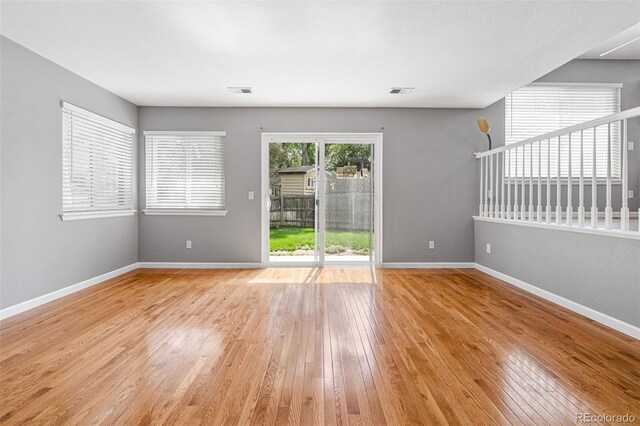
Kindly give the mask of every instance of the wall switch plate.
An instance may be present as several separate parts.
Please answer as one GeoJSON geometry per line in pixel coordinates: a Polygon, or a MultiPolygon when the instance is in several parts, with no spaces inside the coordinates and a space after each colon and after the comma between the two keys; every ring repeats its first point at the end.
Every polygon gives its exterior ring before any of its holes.
{"type": "Polygon", "coordinates": [[[634,198],[634,192],[633,190],[629,190],[628,193],[628,198],[630,199],[634,198]]]}
{"type": "Polygon", "coordinates": [[[628,146],[628,150],[631,151],[635,150],[634,149],[634,145],[635,145],[633,141],[629,141],[627,142],[628,146]]]}
{"type": "Polygon", "coordinates": [[[191,249],[192,247],[192,241],[190,240],[186,240],[186,247],[187,249],[191,249]]]}
{"type": "Polygon", "coordinates": [[[429,241],[429,249],[435,249],[435,241],[429,241]]]}
{"type": "Polygon", "coordinates": [[[486,253],[489,253],[490,255],[491,251],[491,245],[492,244],[488,243],[486,245],[486,253]]]}
{"type": "Polygon", "coordinates": [[[253,190],[249,190],[248,193],[248,198],[249,200],[253,200],[254,199],[254,195],[255,195],[253,190]]]}

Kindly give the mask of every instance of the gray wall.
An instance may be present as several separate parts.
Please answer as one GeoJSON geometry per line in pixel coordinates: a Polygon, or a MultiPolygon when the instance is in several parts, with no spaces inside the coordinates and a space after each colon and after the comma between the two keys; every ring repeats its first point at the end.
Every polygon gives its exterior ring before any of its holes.
{"type": "Polygon", "coordinates": [[[635,326],[640,326],[640,240],[634,240],[505,224],[475,221],[475,261],[479,264],[490,268],[635,326]],[[486,253],[486,243],[491,243],[491,254],[486,253]]]}
{"type": "Polygon", "coordinates": [[[1,265],[0,307],[4,308],[68,286],[130,264],[137,261],[138,233],[138,217],[128,217],[62,222],[59,217],[62,207],[62,175],[61,118],[60,101],[64,100],[133,127],[137,127],[137,107],[4,37],[0,37],[1,73],[1,178],[2,212],[0,223],[1,265]]]}
{"type": "MultiPolygon", "coordinates": [[[[226,130],[226,171],[228,216],[224,217],[140,216],[140,261],[213,262],[261,262],[261,218],[260,211],[261,171],[260,126],[267,132],[378,132],[384,126],[383,204],[384,262],[473,262],[473,229],[472,216],[477,208],[476,167],[473,153],[486,147],[486,141],[476,127],[475,118],[484,114],[496,128],[497,138],[504,127],[504,103],[500,102],[483,111],[454,109],[269,108],[193,108],[141,107],[139,112],[140,134],[146,130],[226,130]],[[246,192],[251,189],[256,190],[256,200],[248,200],[246,192]],[[428,240],[436,240],[436,250],[428,250],[428,240]],[[185,249],[186,239],[192,240],[193,249],[185,249]]],[[[144,140],[140,136],[140,206],[144,209],[144,140]]]]}

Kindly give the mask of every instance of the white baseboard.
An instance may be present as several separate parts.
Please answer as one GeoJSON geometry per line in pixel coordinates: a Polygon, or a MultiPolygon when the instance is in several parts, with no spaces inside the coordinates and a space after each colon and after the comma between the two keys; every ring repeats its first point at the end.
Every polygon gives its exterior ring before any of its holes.
{"type": "Polygon", "coordinates": [[[383,262],[382,268],[406,268],[410,269],[414,268],[419,269],[432,269],[455,268],[469,268],[473,269],[477,265],[473,262],[383,262]]]}
{"type": "Polygon", "coordinates": [[[164,269],[254,269],[263,267],[261,263],[213,263],[191,262],[138,262],[137,267],[147,269],[153,268],[164,269]]]}
{"type": "Polygon", "coordinates": [[[20,303],[0,310],[0,320],[10,317],[33,308],[60,298],[118,276],[138,268],[138,262],[133,264],[120,268],[61,289],[20,303]]]}
{"type": "Polygon", "coordinates": [[[640,328],[622,321],[590,308],[525,282],[500,272],[476,263],[476,269],[535,295],[566,308],[636,339],[640,339],[640,328]]]}

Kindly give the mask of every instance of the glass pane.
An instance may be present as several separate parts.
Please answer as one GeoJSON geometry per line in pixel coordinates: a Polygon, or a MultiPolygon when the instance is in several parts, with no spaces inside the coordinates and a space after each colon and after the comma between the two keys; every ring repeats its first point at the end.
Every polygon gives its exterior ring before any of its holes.
{"type": "Polygon", "coordinates": [[[316,218],[316,147],[316,143],[269,143],[269,174],[270,178],[269,195],[271,201],[270,217],[269,261],[274,262],[314,262],[316,258],[316,234],[315,230],[316,218]]]}
{"type": "Polygon", "coordinates": [[[371,144],[358,144],[334,143],[325,145],[325,231],[325,261],[368,261],[372,260],[373,238],[373,185],[372,160],[373,149],[371,144]]]}

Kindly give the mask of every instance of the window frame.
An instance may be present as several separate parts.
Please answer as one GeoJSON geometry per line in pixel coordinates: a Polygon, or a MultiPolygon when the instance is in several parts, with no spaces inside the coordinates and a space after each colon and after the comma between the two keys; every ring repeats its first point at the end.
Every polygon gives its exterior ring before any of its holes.
{"type": "MultiPolygon", "coordinates": [[[[62,221],[70,221],[92,219],[132,216],[136,213],[136,187],[135,157],[136,141],[135,139],[136,129],[96,113],[90,111],[65,101],[60,101],[61,122],[61,126],[64,126],[65,110],[71,112],[73,120],[73,115],[82,116],[83,118],[114,129],[130,134],[131,154],[130,163],[131,161],[131,208],[98,209],[92,210],[71,210],[65,211],[64,199],[62,203],[61,213],[58,215],[62,221]]],[[[64,136],[61,131],[61,142],[63,151],[62,156],[63,164],[65,153],[64,136]]],[[[65,190],[65,175],[63,170],[62,183],[62,195],[64,198],[65,190]]],[[[73,162],[73,155],[70,160],[73,162]]]]}
{"type": "Polygon", "coordinates": [[[307,183],[306,188],[309,189],[315,189],[316,185],[316,177],[314,176],[308,176],[306,177],[307,183]]]}
{"type": "MultiPolygon", "coordinates": [[[[208,209],[182,208],[147,208],[148,194],[147,186],[149,174],[149,170],[147,167],[148,141],[147,136],[174,136],[178,137],[199,136],[209,136],[226,138],[226,131],[143,131],[145,147],[144,151],[145,159],[144,163],[145,167],[144,180],[145,178],[145,207],[142,212],[148,216],[226,216],[228,212],[226,204],[226,182],[223,196],[224,200],[224,208],[208,209]]],[[[223,175],[226,175],[226,141],[222,139],[223,155],[222,164],[223,168],[223,175]]]]}
{"type": "MultiPolygon", "coordinates": [[[[514,90],[514,92],[528,86],[541,87],[587,88],[591,87],[596,88],[606,88],[618,90],[617,98],[618,102],[617,107],[617,111],[612,112],[611,114],[622,112],[622,95],[623,83],[606,82],[596,83],[590,82],[586,83],[576,82],[543,82],[537,81],[528,84],[518,89],[514,90]]],[[[513,141],[507,144],[508,122],[507,118],[508,114],[506,106],[506,98],[513,95],[513,91],[505,97],[505,112],[504,116],[505,120],[504,126],[505,136],[505,148],[511,145],[520,141],[513,141]]],[[[505,176],[505,182],[510,181],[514,183],[523,179],[539,179],[535,173],[532,177],[524,172],[524,176],[513,177],[505,176]]],[[[563,172],[560,177],[560,185],[567,185],[569,180],[568,173],[563,172]]],[[[595,180],[595,185],[605,185],[607,182],[607,178],[603,176],[597,176],[595,180]]],[[[584,184],[588,186],[592,184],[593,180],[590,174],[584,173],[584,184]]],[[[612,176],[611,181],[612,185],[620,185],[622,182],[621,176],[612,176]]],[[[622,155],[621,148],[617,159],[621,174],[622,155]]],[[[574,174],[571,179],[574,183],[579,179],[578,175],[574,174]]],[[[557,183],[557,176],[552,176],[548,178],[557,183]]],[[[618,144],[623,139],[620,130],[618,144]]],[[[616,142],[612,137],[612,146],[616,142]]],[[[546,180],[546,175],[540,178],[546,180]]],[[[547,143],[546,139],[542,142],[547,143]]],[[[552,151],[552,155],[556,152],[552,151]]]]}

